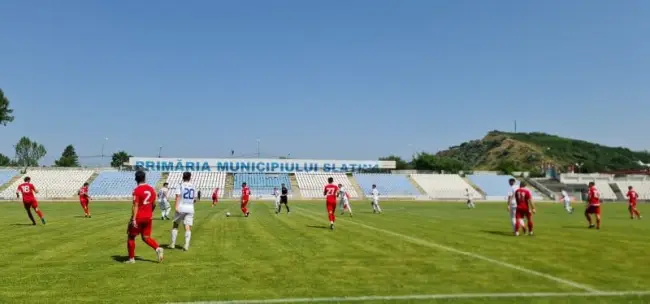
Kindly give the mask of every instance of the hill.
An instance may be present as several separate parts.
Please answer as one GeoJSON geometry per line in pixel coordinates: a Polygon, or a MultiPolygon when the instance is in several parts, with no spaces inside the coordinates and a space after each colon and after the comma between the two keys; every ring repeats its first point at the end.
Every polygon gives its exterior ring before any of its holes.
{"type": "Polygon", "coordinates": [[[650,153],[635,151],[621,147],[611,147],[585,141],[573,139],[542,133],[513,133],[497,131],[491,131],[483,139],[466,142],[437,153],[436,155],[453,158],[468,164],[474,169],[487,170],[503,170],[507,171],[524,170],[535,172],[545,164],[550,163],[561,168],[579,163],[583,164],[581,172],[600,172],[644,168],[643,163],[650,164],[650,153]]]}

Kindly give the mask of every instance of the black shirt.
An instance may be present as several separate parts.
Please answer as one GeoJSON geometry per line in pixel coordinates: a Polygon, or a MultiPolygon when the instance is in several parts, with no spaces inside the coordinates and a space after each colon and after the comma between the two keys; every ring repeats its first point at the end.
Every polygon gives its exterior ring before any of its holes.
{"type": "Polygon", "coordinates": [[[282,187],[281,192],[281,196],[287,196],[288,192],[288,189],[286,187],[282,187]]]}

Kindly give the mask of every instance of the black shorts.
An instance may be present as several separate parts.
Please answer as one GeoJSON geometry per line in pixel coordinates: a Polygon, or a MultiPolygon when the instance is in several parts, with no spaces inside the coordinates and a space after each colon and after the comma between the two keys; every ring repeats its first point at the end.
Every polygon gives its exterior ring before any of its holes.
{"type": "Polygon", "coordinates": [[[280,203],[283,204],[287,204],[288,202],[288,197],[286,196],[281,196],[280,199],[280,203]]]}

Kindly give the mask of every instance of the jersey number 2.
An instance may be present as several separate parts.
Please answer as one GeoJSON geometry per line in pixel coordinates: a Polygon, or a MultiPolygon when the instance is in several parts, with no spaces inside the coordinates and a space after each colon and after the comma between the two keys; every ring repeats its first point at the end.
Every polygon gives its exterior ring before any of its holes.
{"type": "Polygon", "coordinates": [[[145,191],[143,192],[146,196],[143,202],[143,205],[146,205],[150,203],[150,199],[152,194],[151,193],[150,191],[145,191]]]}

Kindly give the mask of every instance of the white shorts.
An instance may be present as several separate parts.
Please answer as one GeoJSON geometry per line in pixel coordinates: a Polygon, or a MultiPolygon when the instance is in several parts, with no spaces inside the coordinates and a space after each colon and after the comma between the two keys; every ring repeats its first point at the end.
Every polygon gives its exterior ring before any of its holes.
{"type": "Polygon", "coordinates": [[[193,226],[193,218],[194,214],[192,213],[185,213],[177,212],[174,217],[173,221],[178,224],[179,223],[182,221],[183,225],[193,226]]]}
{"type": "Polygon", "coordinates": [[[163,200],[159,201],[159,207],[164,210],[169,209],[171,208],[170,203],[166,200],[163,200]]]}
{"type": "Polygon", "coordinates": [[[349,200],[347,199],[343,199],[345,200],[340,200],[340,206],[342,207],[348,205],[349,205],[349,200]]]}
{"type": "Polygon", "coordinates": [[[509,210],[510,217],[511,219],[515,219],[516,217],[516,211],[517,207],[515,206],[510,206],[510,212],[509,210]]]}
{"type": "Polygon", "coordinates": [[[380,200],[374,199],[372,200],[372,204],[377,205],[378,205],[379,201],[380,200]]]}

